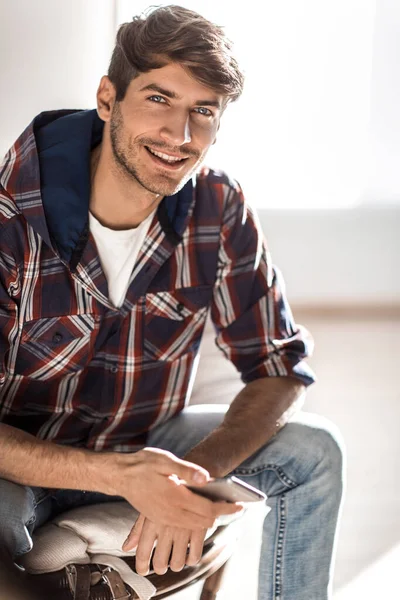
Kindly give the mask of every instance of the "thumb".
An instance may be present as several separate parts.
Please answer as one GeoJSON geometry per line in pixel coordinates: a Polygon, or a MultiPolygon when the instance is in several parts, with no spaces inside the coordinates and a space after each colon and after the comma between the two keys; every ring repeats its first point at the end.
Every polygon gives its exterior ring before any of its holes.
{"type": "Polygon", "coordinates": [[[166,460],[164,464],[165,474],[174,475],[188,483],[193,483],[198,485],[205,484],[210,478],[209,472],[204,468],[194,463],[180,459],[175,456],[171,453],[165,456],[166,460]]]}

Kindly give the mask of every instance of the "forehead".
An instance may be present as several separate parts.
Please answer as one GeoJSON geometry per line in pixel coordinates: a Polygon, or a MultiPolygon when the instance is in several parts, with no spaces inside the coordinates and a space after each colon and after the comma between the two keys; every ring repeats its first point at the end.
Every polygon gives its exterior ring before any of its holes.
{"type": "Polygon", "coordinates": [[[195,79],[188,70],[176,63],[169,63],[163,67],[140,74],[130,82],[127,92],[129,94],[146,94],[151,90],[151,86],[158,87],[170,93],[170,96],[177,100],[188,100],[192,103],[208,102],[218,104],[219,108],[223,106],[225,97],[195,79]]]}

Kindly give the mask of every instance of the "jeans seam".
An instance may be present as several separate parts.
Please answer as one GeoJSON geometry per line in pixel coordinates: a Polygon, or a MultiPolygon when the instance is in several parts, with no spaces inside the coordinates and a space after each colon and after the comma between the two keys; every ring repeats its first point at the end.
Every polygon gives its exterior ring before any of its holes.
{"type": "Polygon", "coordinates": [[[281,467],[273,464],[269,464],[260,466],[250,469],[238,467],[232,473],[239,475],[255,475],[260,473],[265,470],[270,470],[274,471],[277,476],[281,481],[287,488],[293,488],[298,486],[298,483],[289,478],[281,467]]]}
{"type": "Polygon", "coordinates": [[[38,501],[31,487],[29,487],[29,490],[31,494],[32,498],[32,505],[35,513],[39,505],[41,504],[51,496],[51,491],[47,491],[38,501]]]}
{"type": "Polygon", "coordinates": [[[17,558],[26,554],[32,550],[30,549],[32,549],[30,545],[26,546],[24,546],[24,548],[15,554],[14,558],[17,558]]]}
{"type": "MultiPolygon", "coordinates": [[[[15,558],[22,556],[27,553],[32,549],[32,545],[30,544],[25,545],[20,551],[15,553],[15,558]]],[[[36,514],[35,514],[25,523],[25,527],[28,535],[31,537],[28,527],[36,522],[36,514]]]]}
{"type": "MultiPolygon", "coordinates": [[[[50,493],[45,494],[38,502],[31,487],[28,487],[29,491],[32,497],[32,505],[33,513],[31,517],[24,523],[25,527],[29,534],[29,526],[34,525],[37,519],[37,515],[36,512],[39,505],[50,496],[50,493]]],[[[15,557],[21,556],[25,554],[31,550],[31,545],[29,544],[23,547],[23,549],[16,553],[15,557]]]]}
{"type": "Polygon", "coordinates": [[[279,500],[278,509],[278,524],[276,545],[276,550],[274,558],[274,580],[273,584],[274,588],[273,593],[273,600],[280,600],[282,593],[282,582],[283,560],[282,561],[286,529],[286,495],[282,494],[279,500]]]}
{"type": "Polygon", "coordinates": [[[34,514],[25,524],[26,528],[27,527],[30,525],[34,524],[36,520],[36,514],[34,514]]]}

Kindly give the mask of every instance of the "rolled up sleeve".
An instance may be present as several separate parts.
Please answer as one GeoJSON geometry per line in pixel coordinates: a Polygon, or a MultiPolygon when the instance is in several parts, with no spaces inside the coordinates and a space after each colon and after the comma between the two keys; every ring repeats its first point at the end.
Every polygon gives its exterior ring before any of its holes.
{"type": "Polygon", "coordinates": [[[245,202],[241,188],[237,186],[232,188],[226,202],[221,233],[217,275],[211,311],[211,316],[217,333],[216,342],[218,347],[235,366],[241,374],[242,379],[246,384],[258,378],[276,376],[295,376],[307,386],[315,382],[315,375],[304,359],[311,355],[313,348],[313,341],[311,335],[304,327],[296,324],[286,297],[284,281],[281,273],[272,263],[257,217],[245,202]]]}

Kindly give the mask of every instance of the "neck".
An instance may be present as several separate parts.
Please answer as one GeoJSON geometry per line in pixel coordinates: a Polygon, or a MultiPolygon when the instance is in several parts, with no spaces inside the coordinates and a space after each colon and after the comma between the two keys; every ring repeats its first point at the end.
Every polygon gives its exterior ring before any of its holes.
{"type": "Polygon", "coordinates": [[[92,213],[101,224],[112,229],[119,230],[137,227],[158,205],[162,201],[162,196],[154,194],[146,190],[137,182],[120,171],[120,167],[116,164],[111,151],[102,143],[91,152],[91,191],[89,208],[92,213]]]}

